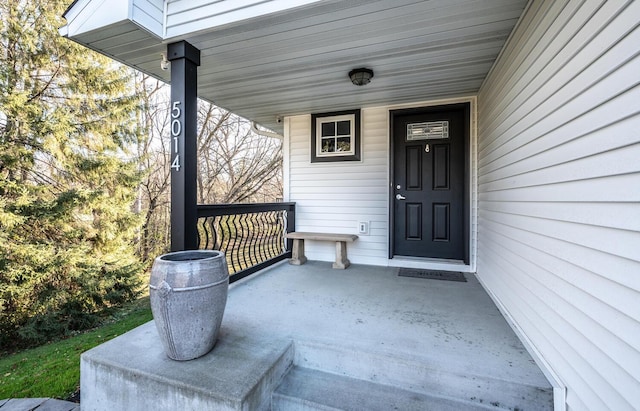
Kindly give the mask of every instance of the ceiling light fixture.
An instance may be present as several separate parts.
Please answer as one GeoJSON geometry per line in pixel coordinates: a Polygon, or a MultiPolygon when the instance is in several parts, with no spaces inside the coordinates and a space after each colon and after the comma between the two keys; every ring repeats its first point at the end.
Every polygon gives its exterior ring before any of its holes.
{"type": "Polygon", "coordinates": [[[373,70],[365,68],[357,68],[350,71],[348,75],[354,85],[361,86],[368,84],[371,80],[374,75],[373,70]]]}

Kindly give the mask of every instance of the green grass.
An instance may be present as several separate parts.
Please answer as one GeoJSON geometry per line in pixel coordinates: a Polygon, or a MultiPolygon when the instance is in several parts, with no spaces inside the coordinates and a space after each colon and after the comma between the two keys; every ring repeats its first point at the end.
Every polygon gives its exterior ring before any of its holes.
{"type": "Polygon", "coordinates": [[[80,378],[80,357],[81,353],[130,330],[152,319],[151,311],[149,305],[149,298],[145,296],[114,314],[112,321],[102,327],[59,341],[0,357],[0,399],[31,397],[49,397],[63,399],[68,398],[78,390],[80,378]]]}

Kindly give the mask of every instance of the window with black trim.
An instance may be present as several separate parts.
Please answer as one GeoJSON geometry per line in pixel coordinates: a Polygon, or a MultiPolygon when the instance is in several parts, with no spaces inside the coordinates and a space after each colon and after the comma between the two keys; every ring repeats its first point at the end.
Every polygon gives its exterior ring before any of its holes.
{"type": "Polygon", "coordinates": [[[348,111],[316,114],[312,114],[311,147],[311,162],[354,161],[359,161],[361,148],[360,137],[360,110],[352,110],[348,111]]]}

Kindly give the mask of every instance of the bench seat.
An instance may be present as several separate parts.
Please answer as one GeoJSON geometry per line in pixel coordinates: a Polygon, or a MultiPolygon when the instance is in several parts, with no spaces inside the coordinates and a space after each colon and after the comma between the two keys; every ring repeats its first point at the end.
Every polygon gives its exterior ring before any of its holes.
{"type": "Polygon", "coordinates": [[[286,234],[286,238],[293,240],[292,257],[289,264],[300,265],[304,264],[307,260],[304,254],[304,240],[325,241],[334,241],[336,244],[336,260],[333,264],[333,269],[345,269],[351,264],[347,258],[347,251],[346,242],[354,242],[358,237],[357,235],[347,234],[325,233],[301,232],[291,232],[286,234]]]}

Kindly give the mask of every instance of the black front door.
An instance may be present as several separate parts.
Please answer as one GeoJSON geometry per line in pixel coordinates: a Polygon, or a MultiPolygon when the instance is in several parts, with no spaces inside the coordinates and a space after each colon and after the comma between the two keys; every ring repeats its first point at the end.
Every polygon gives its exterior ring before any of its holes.
{"type": "Polygon", "coordinates": [[[393,228],[392,255],[461,260],[468,261],[467,195],[466,158],[469,124],[468,117],[469,104],[456,104],[409,111],[392,112],[393,153],[392,200],[393,228]]]}

